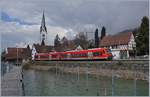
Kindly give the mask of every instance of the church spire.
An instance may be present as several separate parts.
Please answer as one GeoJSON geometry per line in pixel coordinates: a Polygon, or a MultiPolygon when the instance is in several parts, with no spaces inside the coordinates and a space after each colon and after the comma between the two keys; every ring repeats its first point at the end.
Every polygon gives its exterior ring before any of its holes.
{"type": "Polygon", "coordinates": [[[41,21],[40,34],[40,38],[41,44],[45,44],[47,39],[47,30],[45,20],[44,10],[43,12],[42,21],[41,21]]]}
{"type": "Polygon", "coordinates": [[[45,22],[45,18],[44,11],[43,12],[42,21],[41,22],[40,33],[42,32],[46,32],[47,34],[47,30],[45,22]]]}

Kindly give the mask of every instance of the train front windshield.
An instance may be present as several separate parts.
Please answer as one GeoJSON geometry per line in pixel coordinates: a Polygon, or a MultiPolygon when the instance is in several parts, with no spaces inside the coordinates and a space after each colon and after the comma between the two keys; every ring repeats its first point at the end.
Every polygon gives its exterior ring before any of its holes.
{"type": "Polygon", "coordinates": [[[108,54],[109,53],[112,53],[110,49],[107,49],[108,54]]]}
{"type": "Polygon", "coordinates": [[[106,50],[108,54],[109,55],[108,60],[112,60],[113,58],[112,51],[109,49],[106,50]]]}

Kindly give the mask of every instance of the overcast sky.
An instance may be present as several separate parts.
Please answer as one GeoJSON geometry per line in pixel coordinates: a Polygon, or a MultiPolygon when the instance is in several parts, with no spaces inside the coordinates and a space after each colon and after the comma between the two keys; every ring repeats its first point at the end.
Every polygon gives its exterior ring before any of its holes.
{"type": "Polygon", "coordinates": [[[44,9],[45,15],[46,23],[48,31],[48,44],[49,44],[53,45],[53,41],[57,33],[61,37],[65,36],[71,40],[76,33],[86,31],[91,32],[95,31],[95,28],[98,27],[99,29],[99,35],[101,30],[102,26],[105,26],[107,34],[114,34],[124,30],[129,29],[135,28],[139,26],[141,22],[142,17],[144,16],[148,16],[148,8],[149,10],[148,0],[140,0],[136,1],[126,0],[128,1],[122,0],[68,0],[0,0],[0,17],[1,15],[0,22],[1,40],[1,44],[2,48],[9,47],[13,46],[13,47],[17,45],[22,46],[26,44],[39,43],[40,39],[40,25],[42,17],[42,13],[44,9]]]}

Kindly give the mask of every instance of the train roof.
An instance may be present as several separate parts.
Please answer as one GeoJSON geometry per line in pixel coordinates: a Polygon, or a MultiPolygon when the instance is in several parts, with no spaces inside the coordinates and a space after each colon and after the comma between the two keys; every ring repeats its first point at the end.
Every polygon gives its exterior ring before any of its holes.
{"type": "Polygon", "coordinates": [[[81,50],[74,50],[62,52],[55,52],[43,53],[37,53],[42,55],[43,54],[55,54],[62,53],[75,52],[82,52],[80,51],[84,52],[96,50],[106,49],[108,48],[92,48],[94,49],[81,50]]]}
{"type": "Polygon", "coordinates": [[[65,51],[67,52],[71,52],[84,51],[88,51],[91,50],[89,51],[93,50],[97,50],[104,49],[108,49],[106,48],[93,48],[93,49],[81,50],[77,50],[65,51]]]}

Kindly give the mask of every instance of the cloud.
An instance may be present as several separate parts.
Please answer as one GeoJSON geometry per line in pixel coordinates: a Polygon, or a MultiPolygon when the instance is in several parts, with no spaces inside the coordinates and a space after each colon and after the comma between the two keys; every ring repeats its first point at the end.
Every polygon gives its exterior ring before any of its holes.
{"type": "Polygon", "coordinates": [[[2,46],[6,45],[8,42],[8,45],[12,45],[16,43],[24,42],[28,43],[39,42],[39,30],[42,16],[42,12],[44,9],[45,13],[46,23],[48,31],[48,38],[49,44],[53,44],[53,38],[54,40],[56,33],[60,34],[61,37],[66,36],[70,39],[72,39],[74,35],[78,32],[83,32],[85,31],[90,32],[95,31],[95,28],[98,27],[100,32],[102,26],[106,26],[106,32],[109,34],[114,34],[123,30],[137,27],[140,25],[142,17],[144,16],[148,16],[149,7],[148,2],[148,0],[140,1],[132,1],[119,0],[115,1],[103,0],[1,0],[0,5],[0,12],[1,16],[0,21],[0,30],[2,34],[2,46]],[[2,17],[3,14],[3,19],[2,17]]]}
{"type": "MultiPolygon", "coordinates": [[[[0,28],[2,32],[2,46],[5,47],[10,46],[8,45],[13,46],[17,46],[17,45],[21,46],[29,44],[38,43],[40,43],[40,30],[39,32],[40,25],[21,25],[17,22],[4,22],[2,23],[1,21],[0,26],[0,28]]],[[[53,45],[53,41],[57,33],[58,35],[59,33],[60,38],[64,37],[62,36],[67,36],[66,33],[67,35],[67,30],[63,28],[54,26],[47,25],[48,32],[47,37],[48,40],[47,41],[48,44],[53,45]]]]}
{"type": "Polygon", "coordinates": [[[8,0],[2,0],[0,6],[0,7],[3,11],[8,13],[22,20],[35,23],[40,24],[41,17],[42,15],[42,11],[45,10],[45,14],[46,18],[48,24],[66,27],[72,27],[77,24],[88,24],[103,25],[107,26],[109,32],[115,33],[119,30],[122,30],[114,26],[113,28],[113,24],[116,23],[116,26],[123,26],[118,24],[123,21],[117,18],[121,18],[125,21],[122,22],[125,22],[131,20],[135,22],[129,22],[132,23],[136,22],[135,24],[140,23],[136,20],[140,20],[144,15],[148,15],[148,1],[115,1],[115,2],[99,0],[74,0],[76,1],[70,0],[71,1],[65,0],[19,0],[21,1],[16,0],[12,0],[8,2],[8,0]]]}

